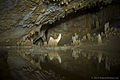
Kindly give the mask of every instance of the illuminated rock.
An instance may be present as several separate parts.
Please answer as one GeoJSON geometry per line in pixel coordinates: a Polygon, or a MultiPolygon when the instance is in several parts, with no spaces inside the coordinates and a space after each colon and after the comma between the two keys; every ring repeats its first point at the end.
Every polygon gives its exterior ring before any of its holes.
{"type": "Polygon", "coordinates": [[[100,34],[98,34],[98,44],[102,44],[102,39],[100,34]]]}
{"type": "Polygon", "coordinates": [[[48,46],[57,46],[59,42],[61,39],[61,35],[60,33],[57,39],[55,39],[52,37],[50,37],[48,44],[48,46]]]}

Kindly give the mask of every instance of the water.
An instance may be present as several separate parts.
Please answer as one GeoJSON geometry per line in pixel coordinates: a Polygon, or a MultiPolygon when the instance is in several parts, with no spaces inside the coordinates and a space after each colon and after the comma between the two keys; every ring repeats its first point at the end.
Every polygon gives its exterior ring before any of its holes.
{"type": "Polygon", "coordinates": [[[120,57],[119,53],[113,53],[115,54],[108,52],[97,51],[93,51],[78,49],[80,50],[76,49],[78,50],[69,50],[65,52],[52,52],[48,53],[48,60],[47,62],[43,62],[41,65],[42,68],[48,71],[52,71],[55,72],[56,76],[60,76],[65,78],[62,80],[83,80],[90,79],[96,77],[119,77],[120,73],[119,72],[120,61],[119,57],[120,57]]]}
{"type": "MultiPolygon", "coordinates": [[[[96,79],[104,78],[109,79],[107,78],[115,79],[119,79],[120,75],[119,71],[120,63],[120,56],[119,51],[110,51],[104,50],[106,51],[99,50],[74,48],[70,49],[63,50],[61,49],[54,49],[52,48],[47,51],[43,50],[39,49],[41,48],[35,48],[35,47],[31,49],[29,48],[17,48],[9,49],[8,52],[8,56],[7,63],[3,65],[4,67],[2,67],[4,72],[7,72],[3,74],[11,73],[12,77],[16,79],[18,80],[21,79],[27,80],[31,79],[31,75],[33,80],[40,80],[38,79],[44,80],[43,78],[45,78],[45,80],[81,80],[96,79]],[[32,67],[28,67],[31,65],[32,63],[32,67]],[[8,67],[5,67],[6,65],[8,67]],[[21,78],[18,77],[21,76],[21,78]],[[39,76],[38,74],[39,72],[39,76]],[[28,70],[25,70],[26,69],[28,70]],[[16,74],[18,75],[15,75],[16,74]]],[[[10,75],[7,75],[7,77],[11,77],[10,75]]]]}

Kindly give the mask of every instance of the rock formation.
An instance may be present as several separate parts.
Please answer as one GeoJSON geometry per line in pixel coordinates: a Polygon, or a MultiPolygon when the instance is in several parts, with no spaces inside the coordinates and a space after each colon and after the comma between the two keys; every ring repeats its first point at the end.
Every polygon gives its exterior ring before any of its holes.
{"type": "Polygon", "coordinates": [[[98,34],[98,44],[102,44],[102,39],[100,34],[98,34]]]}
{"type": "Polygon", "coordinates": [[[55,39],[52,37],[51,36],[48,42],[48,46],[57,46],[59,42],[61,39],[61,35],[60,33],[57,39],[55,39]]]}

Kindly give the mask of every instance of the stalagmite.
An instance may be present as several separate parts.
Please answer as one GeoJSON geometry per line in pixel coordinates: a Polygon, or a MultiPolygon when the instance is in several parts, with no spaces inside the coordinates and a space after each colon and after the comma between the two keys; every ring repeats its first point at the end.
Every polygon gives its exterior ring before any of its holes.
{"type": "Polygon", "coordinates": [[[89,32],[87,35],[88,40],[92,39],[91,38],[91,36],[89,32]]]}
{"type": "Polygon", "coordinates": [[[79,45],[80,43],[80,39],[78,39],[78,35],[75,33],[73,37],[72,35],[72,41],[73,45],[79,45]]]}
{"type": "Polygon", "coordinates": [[[61,35],[60,33],[57,39],[55,39],[52,37],[50,37],[48,44],[48,46],[57,46],[57,45],[61,39],[61,35]]]}
{"type": "Polygon", "coordinates": [[[87,35],[83,36],[82,41],[85,41],[87,39],[86,36],[87,35]]]}
{"type": "Polygon", "coordinates": [[[47,46],[47,42],[44,42],[44,46],[47,46]]]}
{"type": "Polygon", "coordinates": [[[98,34],[98,44],[102,44],[102,39],[100,34],[98,34]]]}
{"type": "Polygon", "coordinates": [[[109,23],[108,21],[105,25],[104,31],[106,32],[109,27],[109,23]]]}

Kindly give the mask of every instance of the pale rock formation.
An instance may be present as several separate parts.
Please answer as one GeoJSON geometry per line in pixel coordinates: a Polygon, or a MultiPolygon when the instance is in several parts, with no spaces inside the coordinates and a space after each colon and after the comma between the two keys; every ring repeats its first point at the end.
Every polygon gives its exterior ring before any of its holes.
{"type": "Polygon", "coordinates": [[[102,32],[101,31],[101,36],[105,37],[104,36],[106,35],[102,32]]]}
{"type": "Polygon", "coordinates": [[[109,27],[109,22],[108,21],[105,25],[104,29],[105,33],[108,29],[109,27]]]}
{"type": "Polygon", "coordinates": [[[44,46],[47,46],[47,42],[44,42],[44,46]]]}
{"type": "Polygon", "coordinates": [[[57,46],[59,42],[61,39],[61,35],[60,33],[57,39],[55,39],[52,37],[51,36],[48,42],[48,46],[57,46]]]}
{"type": "Polygon", "coordinates": [[[98,34],[98,44],[102,44],[102,39],[100,34],[98,34]]]}
{"type": "Polygon", "coordinates": [[[75,36],[72,36],[72,41],[73,45],[75,45],[77,41],[75,36]]]}
{"type": "Polygon", "coordinates": [[[87,35],[88,40],[91,40],[91,36],[89,32],[87,35]]]}
{"type": "Polygon", "coordinates": [[[78,39],[78,35],[74,35],[76,36],[72,36],[72,41],[73,45],[79,45],[80,43],[80,39],[78,39]]]}
{"type": "Polygon", "coordinates": [[[87,35],[83,36],[82,41],[83,41],[87,40],[86,36],[87,35]]]}
{"type": "Polygon", "coordinates": [[[75,38],[78,39],[78,36],[76,32],[75,34],[75,38]]]}

